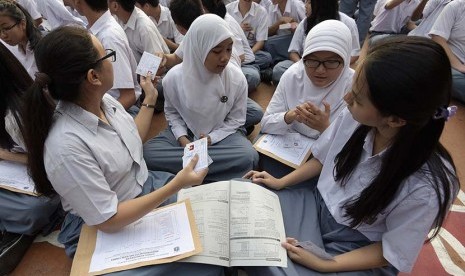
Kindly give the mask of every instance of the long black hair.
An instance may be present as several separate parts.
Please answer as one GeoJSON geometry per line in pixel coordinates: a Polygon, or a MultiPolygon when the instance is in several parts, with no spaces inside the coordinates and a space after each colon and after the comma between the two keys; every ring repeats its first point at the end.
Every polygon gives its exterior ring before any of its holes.
{"type": "MultiPolygon", "coordinates": [[[[367,96],[383,117],[393,115],[406,121],[406,125],[402,126],[383,156],[380,172],[368,187],[364,189],[358,197],[345,205],[346,213],[351,220],[351,226],[355,227],[361,223],[373,223],[379,213],[389,205],[407,178],[417,172],[425,173],[436,191],[439,208],[434,223],[436,230],[433,237],[436,235],[445,218],[452,200],[456,195],[460,186],[456,176],[454,163],[450,155],[439,141],[445,124],[445,118],[438,119],[432,118],[437,110],[445,107],[449,104],[451,92],[451,71],[450,63],[443,48],[432,40],[421,37],[409,37],[405,36],[384,40],[370,49],[355,79],[365,78],[369,91],[367,96]]],[[[344,185],[359,162],[365,137],[372,128],[361,124],[352,135],[335,160],[335,177],[344,185]]]]}
{"type": "Polygon", "coordinates": [[[11,17],[17,24],[23,20],[24,20],[26,24],[26,36],[28,40],[30,49],[33,50],[38,42],[42,37],[40,30],[34,25],[34,21],[31,16],[26,9],[19,4],[14,1],[6,0],[0,0],[0,14],[11,17]]]}
{"type": "Polygon", "coordinates": [[[306,36],[310,30],[317,24],[329,19],[340,20],[339,11],[338,0],[311,0],[311,14],[307,18],[305,32],[306,36]]]}
{"type": "Polygon", "coordinates": [[[5,128],[5,121],[4,119],[8,110],[12,113],[16,122],[16,123],[22,133],[22,124],[20,118],[20,114],[22,103],[22,97],[24,93],[32,84],[32,79],[22,65],[12,53],[0,42],[0,60],[1,58],[0,67],[0,147],[6,149],[10,149],[15,145],[12,139],[8,134],[5,128]]]}
{"type": "Polygon", "coordinates": [[[35,56],[39,72],[33,84],[26,94],[24,101],[25,106],[23,110],[24,138],[28,151],[28,169],[38,192],[47,195],[53,193],[53,188],[47,177],[44,165],[44,144],[53,121],[52,117],[55,109],[54,100],[75,101],[80,95],[80,88],[87,75],[88,70],[99,67],[102,63],[95,63],[98,59],[99,55],[93,44],[90,34],[84,28],[67,26],[55,29],[42,39],[36,46],[35,56]]]}

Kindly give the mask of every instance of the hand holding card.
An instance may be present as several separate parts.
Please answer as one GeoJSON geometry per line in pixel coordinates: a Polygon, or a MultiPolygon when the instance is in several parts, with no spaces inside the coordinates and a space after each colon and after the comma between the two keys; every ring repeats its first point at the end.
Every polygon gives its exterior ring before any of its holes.
{"type": "Polygon", "coordinates": [[[144,52],[138,65],[136,71],[136,73],[143,76],[147,76],[150,72],[152,80],[154,80],[157,71],[160,64],[162,60],[163,59],[155,55],[151,54],[147,52],[144,52]]]}

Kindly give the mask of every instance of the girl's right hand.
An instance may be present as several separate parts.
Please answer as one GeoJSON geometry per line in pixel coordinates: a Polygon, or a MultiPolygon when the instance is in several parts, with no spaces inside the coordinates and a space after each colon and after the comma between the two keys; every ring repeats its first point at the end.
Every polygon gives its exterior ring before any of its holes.
{"type": "Polygon", "coordinates": [[[179,182],[181,185],[181,187],[200,185],[203,181],[208,172],[208,168],[206,168],[200,171],[194,171],[195,166],[197,163],[199,159],[198,155],[196,154],[191,160],[185,168],[178,172],[175,178],[178,178],[179,182]]]}
{"type": "Polygon", "coordinates": [[[265,171],[260,172],[252,170],[243,176],[243,178],[249,179],[254,183],[259,184],[263,184],[268,187],[277,190],[279,190],[285,187],[285,183],[282,182],[282,179],[278,179],[274,177],[265,171]]]}
{"type": "MultiPolygon", "coordinates": [[[[156,102],[158,96],[158,92],[151,80],[152,75],[150,72],[145,76],[141,76],[140,79],[140,84],[145,94],[145,99],[151,104],[156,102]]],[[[155,78],[156,81],[160,80],[158,79],[160,78],[155,78]]]]}

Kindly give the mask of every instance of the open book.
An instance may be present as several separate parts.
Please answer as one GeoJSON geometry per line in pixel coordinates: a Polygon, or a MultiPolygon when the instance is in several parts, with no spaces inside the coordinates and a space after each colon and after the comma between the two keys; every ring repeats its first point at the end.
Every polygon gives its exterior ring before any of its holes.
{"type": "Polygon", "coordinates": [[[260,137],[254,145],[254,148],[261,153],[277,160],[293,168],[297,168],[304,164],[307,161],[311,154],[311,147],[315,140],[300,134],[301,133],[288,133],[283,135],[265,134],[260,137]]]}
{"type": "Polygon", "coordinates": [[[188,262],[203,263],[224,266],[274,266],[287,267],[287,259],[286,250],[281,246],[281,242],[286,240],[281,209],[278,196],[274,193],[258,185],[248,182],[230,180],[208,184],[181,190],[178,194],[178,200],[190,199],[203,248],[203,252],[182,261],[188,262]]]}

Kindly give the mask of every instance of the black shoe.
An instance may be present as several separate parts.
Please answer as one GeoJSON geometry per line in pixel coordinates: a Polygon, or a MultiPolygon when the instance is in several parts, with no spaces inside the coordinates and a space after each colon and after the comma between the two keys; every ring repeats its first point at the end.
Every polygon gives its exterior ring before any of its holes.
{"type": "Polygon", "coordinates": [[[19,263],[26,252],[34,240],[34,236],[25,235],[6,232],[4,235],[0,245],[0,275],[5,275],[13,271],[19,263]]]}
{"type": "Polygon", "coordinates": [[[272,68],[268,68],[260,71],[260,75],[261,81],[267,83],[271,83],[272,81],[273,70],[272,68]]]}

